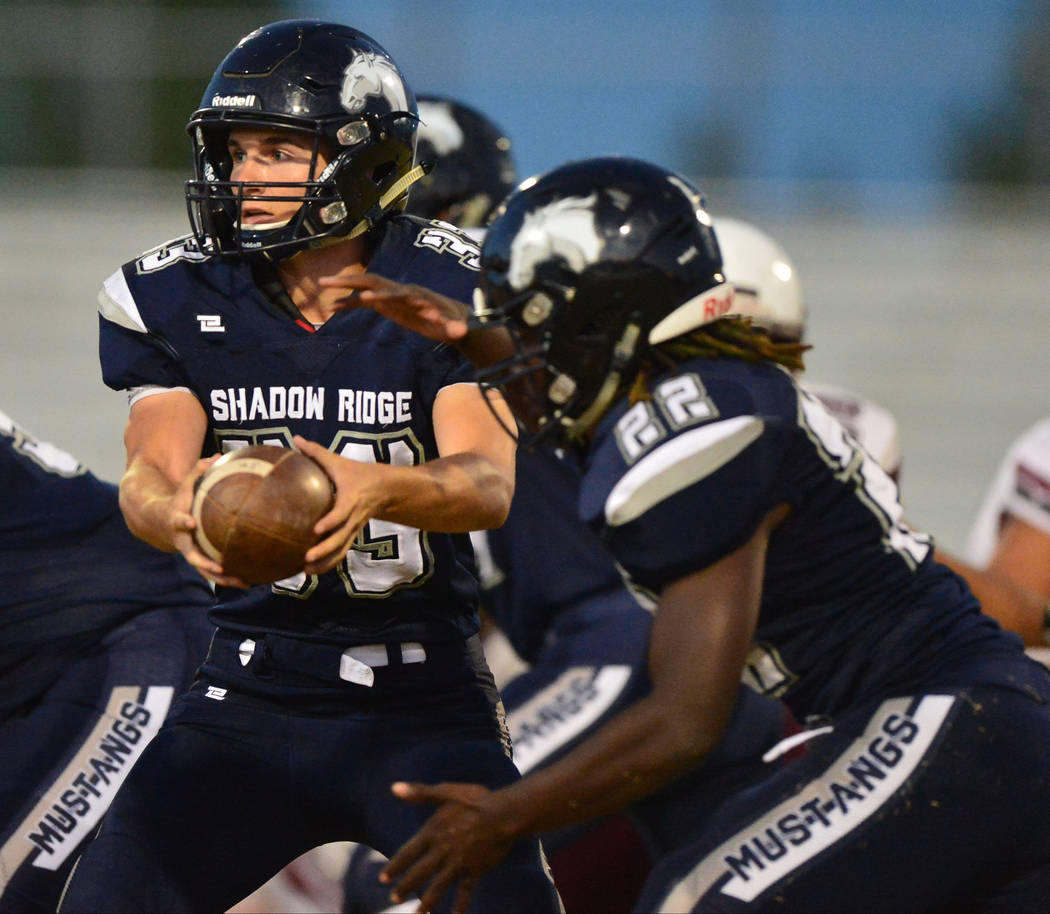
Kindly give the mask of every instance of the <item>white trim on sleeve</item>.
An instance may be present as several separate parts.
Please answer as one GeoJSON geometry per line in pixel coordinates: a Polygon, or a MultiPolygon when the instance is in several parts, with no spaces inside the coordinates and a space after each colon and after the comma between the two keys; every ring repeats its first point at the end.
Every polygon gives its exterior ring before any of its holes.
{"type": "Polygon", "coordinates": [[[196,396],[193,391],[186,387],[181,386],[177,387],[166,387],[158,385],[143,385],[128,389],[128,394],[129,408],[139,401],[147,397],[159,394],[178,391],[187,393],[196,396]]]}
{"type": "Polygon", "coordinates": [[[480,389],[480,383],[476,381],[457,381],[444,386],[439,389],[436,394],[435,397],[446,391],[459,386],[472,386],[480,389]]]}
{"type": "Polygon", "coordinates": [[[610,526],[620,526],[637,518],[661,501],[710,475],[734,458],[762,434],[765,422],[756,416],[744,415],[710,423],[685,432],[653,450],[627,471],[610,492],[605,504],[605,519],[610,526]]]}

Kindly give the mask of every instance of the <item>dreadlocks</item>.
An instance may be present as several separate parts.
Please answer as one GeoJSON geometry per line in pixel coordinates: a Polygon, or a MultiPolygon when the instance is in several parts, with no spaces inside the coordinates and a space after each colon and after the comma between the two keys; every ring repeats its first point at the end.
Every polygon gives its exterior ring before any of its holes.
{"type": "Polygon", "coordinates": [[[793,371],[804,370],[803,354],[811,346],[797,341],[776,341],[763,328],[753,325],[750,318],[731,316],[709,323],[651,348],[642,358],[638,373],[631,387],[631,402],[648,398],[648,379],[654,375],[673,368],[682,362],[696,357],[715,358],[736,358],[751,362],[771,361],[793,371]]]}

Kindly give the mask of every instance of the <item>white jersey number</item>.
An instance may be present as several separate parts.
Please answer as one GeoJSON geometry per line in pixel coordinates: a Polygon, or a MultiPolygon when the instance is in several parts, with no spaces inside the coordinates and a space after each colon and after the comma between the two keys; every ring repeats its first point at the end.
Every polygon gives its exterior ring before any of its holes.
{"type": "Polygon", "coordinates": [[[836,479],[853,484],[858,499],[876,516],[884,530],[883,542],[887,548],[899,553],[911,567],[915,567],[925,558],[930,548],[930,537],[915,531],[904,520],[896,485],[885,471],[849,434],[829,413],[819,400],[805,391],[799,390],[799,421],[816,445],[822,458],[835,471],[836,479]]]}
{"type": "MultiPolygon", "coordinates": [[[[426,532],[389,521],[372,519],[366,525],[336,571],[351,597],[382,598],[400,588],[419,586],[432,575],[434,562],[426,532]]],[[[328,449],[352,460],[371,463],[380,462],[403,466],[416,465],[424,460],[423,447],[410,432],[398,432],[386,436],[341,431],[328,449]]],[[[216,433],[222,452],[259,444],[292,447],[292,433],[289,429],[273,428],[245,432],[221,430],[216,433]]],[[[300,573],[270,585],[275,593],[302,598],[308,597],[317,586],[317,577],[300,573]]]]}
{"type": "MultiPolygon", "coordinates": [[[[355,597],[385,597],[398,588],[417,586],[430,577],[433,569],[433,559],[426,532],[397,523],[373,518],[366,525],[348,553],[344,562],[337,570],[349,594],[355,597]]],[[[423,461],[423,450],[412,435],[401,433],[391,436],[341,433],[330,449],[344,457],[361,462],[382,462],[400,466],[413,466],[423,461]]]]}

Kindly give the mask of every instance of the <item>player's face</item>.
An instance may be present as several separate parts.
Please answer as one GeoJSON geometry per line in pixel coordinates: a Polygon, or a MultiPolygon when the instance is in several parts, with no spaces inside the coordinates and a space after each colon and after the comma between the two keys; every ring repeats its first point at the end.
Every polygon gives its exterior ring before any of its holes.
{"type": "Polygon", "coordinates": [[[328,162],[322,151],[313,162],[314,138],[307,134],[270,128],[237,128],[230,131],[228,149],[232,162],[231,181],[244,183],[245,199],[242,206],[242,224],[258,230],[281,226],[294,216],[300,205],[296,200],[283,200],[278,198],[302,197],[306,189],[299,187],[268,187],[269,182],[303,182],[315,179],[328,162]]]}

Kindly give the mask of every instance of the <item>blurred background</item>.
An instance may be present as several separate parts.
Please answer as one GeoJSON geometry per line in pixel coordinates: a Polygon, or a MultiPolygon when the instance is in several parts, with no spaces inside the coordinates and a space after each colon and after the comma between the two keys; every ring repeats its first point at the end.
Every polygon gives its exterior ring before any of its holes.
{"type": "Polygon", "coordinates": [[[1,2],[0,27],[7,38],[0,60],[0,306],[0,409],[113,480],[123,469],[124,396],[103,387],[97,367],[95,297],[102,280],[125,260],[187,229],[181,188],[191,166],[185,126],[216,64],[246,32],[271,20],[301,17],[332,19],[363,29],[388,49],[417,92],[450,94],[490,114],[509,134],[522,178],[574,158],[613,153],[643,157],[686,173],[704,189],[712,212],[748,219],[780,240],[798,268],[809,313],[809,375],[858,390],[895,412],[901,428],[904,501],[912,520],[949,548],[960,549],[984,488],[1012,438],[1050,411],[1050,6],[1043,0],[751,0],[545,1],[390,0],[367,4],[304,2],[1,2]]]}

